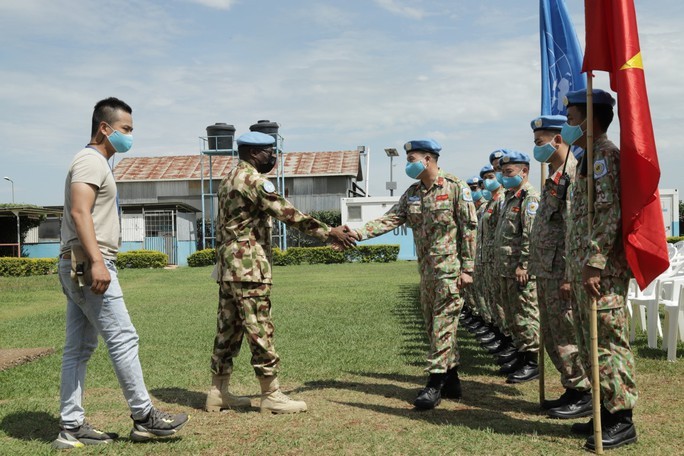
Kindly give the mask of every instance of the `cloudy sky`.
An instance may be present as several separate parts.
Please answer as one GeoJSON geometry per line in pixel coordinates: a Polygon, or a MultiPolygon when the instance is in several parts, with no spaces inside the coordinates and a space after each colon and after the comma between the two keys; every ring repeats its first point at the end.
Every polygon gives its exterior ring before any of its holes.
{"type": "MultiPolygon", "coordinates": [[[[370,194],[382,195],[389,176],[389,161],[382,149],[401,146],[406,140],[429,136],[443,144],[442,167],[464,179],[478,172],[491,151],[504,146],[530,152],[533,138],[528,123],[540,110],[540,60],[537,0],[347,0],[343,1],[205,0],[4,0],[0,1],[0,174],[15,181],[16,201],[42,205],[62,205],[64,177],[72,156],[89,140],[91,109],[97,100],[114,95],[128,102],[134,109],[135,141],[129,156],[196,155],[206,126],[218,122],[234,123],[240,135],[259,118],[280,122],[286,152],[354,149],[362,144],[371,148],[370,194]]],[[[684,3],[680,0],[636,0],[643,58],[662,173],[661,188],[679,188],[684,161],[680,148],[684,141],[683,35],[684,3]]],[[[567,1],[580,41],[584,43],[583,1],[567,1]]],[[[395,162],[394,176],[401,190],[411,182],[403,171],[403,157],[395,162]]],[[[11,202],[11,183],[0,179],[0,202],[11,202]]],[[[599,74],[594,86],[607,88],[607,78],[599,74]]],[[[537,185],[539,173],[535,165],[532,178],[537,185]]],[[[611,127],[611,136],[617,141],[618,129],[611,127]]]]}

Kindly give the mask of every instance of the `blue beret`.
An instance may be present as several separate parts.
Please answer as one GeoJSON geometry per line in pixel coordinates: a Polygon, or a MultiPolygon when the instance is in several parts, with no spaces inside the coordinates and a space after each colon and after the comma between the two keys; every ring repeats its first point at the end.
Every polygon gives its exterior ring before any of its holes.
{"type": "Polygon", "coordinates": [[[480,171],[480,176],[482,179],[484,175],[491,172],[494,172],[494,167],[493,169],[492,165],[488,164],[489,165],[485,165],[480,171]]]}
{"type": "Polygon", "coordinates": [[[542,130],[556,130],[560,131],[562,127],[567,121],[567,117],[563,115],[543,115],[538,117],[531,121],[531,127],[533,131],[542,130]]]}
{"type": "Polygon", "coordinates": [[[500,149],[493,152],[489,155],[489,162],[491,163],[495,160],[497,160],[501,158],[506,154],[505,149],[500,149]]]}
{"type": "Polygon", "coordinates": [[[521,163],[529,165],[530,161],[529,156],[525,153],[513,150],[503,149],[507,152],[503,158],[502,157],[500,163],[502,166],[506,164],[517,164],[521,163]]]}
{"type": "MultiPolygon", "coordinates": [[[[572,104],[586,104],[587,94],[586,88],[582,90],[569,92],[568,92],[563,101],[565,106],[572,104]]],[[[615,100],[609,93],[599,89],[593,89],[592,92],[593,100],[593,104],[600,104],[609,105],[614,108],[615,104],[615,100]]]]}
{"type": "Polygon", "coordinates": [[[465,181],[469,185],[475,185],[479,184],[482,180],[480,177],[475,175],[465,181]]]}
{"type": "Polygon", "coordinates": [[[238,146],[244,145],[251,146],[262,147],[266,147],[275,144],[275,139],[273,136],[259,132],[253,132],[251,131],[242,135],[237,138],[237,142],[238,146]]]}
{"type": "Polygon", "coordinates": [[[404,145],[404,148],[407,153],[414,150],[418,150],[432,153],[439,156],[439,152],[440,152],[442,148],[435,140],[431,139],[420,139],[418,140],[412,140],[408,142],[404,145]]]}

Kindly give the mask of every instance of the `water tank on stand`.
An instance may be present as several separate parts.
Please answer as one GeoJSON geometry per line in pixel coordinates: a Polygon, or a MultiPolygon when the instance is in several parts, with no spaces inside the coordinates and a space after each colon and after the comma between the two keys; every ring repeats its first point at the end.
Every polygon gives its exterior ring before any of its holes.
{"type": "Polygon", "coordinates": [[[250,131],[260,132],[262,133],[271,135],[275,137],[278,133],[278,130],[280,125],[276,122],[272,122],[268,120],[260,120],[254,124],[250,126],[250,131]]]}
{"type": "Polygon", "coordinates": [[[236,131],[235,126],[224,123],[216,123],[213,125],[206,127],[206,131],[208,139],[208,150],[228,150],[233,149],[233,140],[236,131]]]}

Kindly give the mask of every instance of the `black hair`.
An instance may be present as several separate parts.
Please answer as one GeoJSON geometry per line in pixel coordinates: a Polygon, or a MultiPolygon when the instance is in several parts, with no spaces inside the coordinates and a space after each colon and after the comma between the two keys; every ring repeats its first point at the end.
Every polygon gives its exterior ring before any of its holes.
{"type": "Polygon", "coordinates": [[[95,136],[101,122],[105,122],[110,125],[119,119],[117,111],[121,110],[127,112],[128,114],[132,114],[132,108],[126,103],[121,100],[114,97],[110,97],[100,101],[95,105],[92,118],[91,137],[95,136]]]}
{"type": "MultiPolygon", "coordinates": [[[[603,132],[607,131],[614,118],[614,112],[613,107],[607,104],[600,104],[594,103],[593,106],[594,118],[598,120],[599,125],[603,132]]],[[[575,106],[579,110],[585,120],[587,117],[587,103],[578,103],[576,104],[568,104],[568,107],[575,106]]]]}

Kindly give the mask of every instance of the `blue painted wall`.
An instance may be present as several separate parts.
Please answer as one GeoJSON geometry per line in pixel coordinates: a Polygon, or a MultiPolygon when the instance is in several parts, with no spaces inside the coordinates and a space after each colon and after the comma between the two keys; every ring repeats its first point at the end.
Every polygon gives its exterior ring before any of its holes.
{"type": "Polygon", "coordinates": [[[31,258],[57,258],[59,254],[60,248],[60,242],[52,242],[48,243],[26,244],[22,244],[22,250],[31,258]]]}
{"type": "Polygon", "coordinates": [[[359,244],[367,245],[390,244],[400,244],[400,251],[398,257],[399,260],[417,260],[417,257],[414,244],[412,230],[404,225],[396,229],[383,235],[367,240],[359,242],[359,244]]]}

